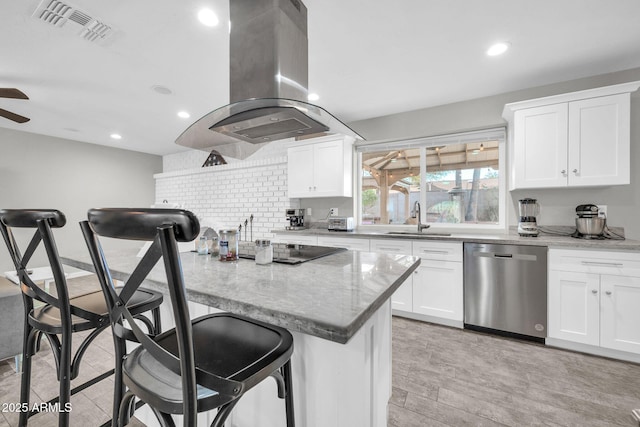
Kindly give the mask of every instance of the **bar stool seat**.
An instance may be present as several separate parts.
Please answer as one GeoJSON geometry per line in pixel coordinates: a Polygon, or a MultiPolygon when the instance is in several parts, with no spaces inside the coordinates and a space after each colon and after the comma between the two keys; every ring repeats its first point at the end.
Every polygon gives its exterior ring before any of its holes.
{"type": "MultiPolygon", "coordinates": [[[[44,332],[52,334],[62,334],[62,321],[59,308],[48,304],[35,309],[29,313],[29,323],[33,326],[44,332]]],[[[108,309],[102,290],[93,292],[75,297],[69,299],[70,305],[104,318],[104,324],[108,326],[108,309]]],[[[162,294],[144,289],[139,289],[130,300],[129,307],[132,313],[137,315],[148,311],[158,307],[162,302],[162,294]]],[[[96,322],[72,314],[71,319],[71,330],[75,332],[84,331],[96,328],[96,322]]]]}
{"type": "MultiPolygon", "coordinates": [[[[290,358],[292,351],[292,337],[286,330],[227,313],[205,315],[192,321],[195,366],[205,375],[226,378],[243,383],[246,389],[250,389],[283,365],[290,358]]],[[[140,346],[127,356],[123,363],[123,372],[125,384],[142,400],[169,413],[180,414],[183,410],[183,391],[181,385],[181,377],[159,362],[146,350],[140,346]]],[[[220,406],[234,399],[200,385],[197,389],[198,411],[206,411],[220,406]]],[[[177,337],[174,329],[156,337],[156,343],[174,355],[178,355],[177,337]]]]}

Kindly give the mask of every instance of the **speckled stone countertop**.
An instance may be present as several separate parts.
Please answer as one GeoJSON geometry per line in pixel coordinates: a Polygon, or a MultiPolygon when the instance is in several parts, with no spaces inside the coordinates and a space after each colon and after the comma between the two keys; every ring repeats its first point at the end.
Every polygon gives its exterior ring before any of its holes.
{"type": "MultiPolygon", "coordinates": [[[[277,234],[308,235],[376,239],[399,239],[445,241],[456,241],[482,243],[511,244],[555,247],[562,248],[592,249],[605,250],[640,251],[640,240],[614,240],[610,239],[600,240],[577,239],[566,235],[560,235],[541,233],[536,237],[523,237],[518,235],[517,231],[511,229],[509,233],[481,234],[476,234],[461,232],[455,232],[450,235],[442,235],[436,230],[425,230],[420,235],[416,233],[406,234],[390,234],[385,231],[357,230],[347,232],[331,231],[321,228],[311,228],[302,230],[271,230],[277,234]]],[[[561,227],[558,231],[568,234],[569,227],[561,227]]]]}
{"type": "MultiPolygon", "coordinates": [[[[401,255],[388,255],[365,252],[344,251],[294,266],[281,264],[257,265],[251,260],[242,259],[232,262],[221,262],[210,256],[187,252],[181,254],[182,266],[189,300],[223,310],[243,315],[275,325],[340,343],[346,343],[408,277],[419,266],[419,258],[401,255]]],[[[124,280],[140,260],[136,256],[136,250],[105,253],[114,278],[124,280]]],[[[144,286],[167,293],[164,267],[160,262],[152,271],[144,286]]],[[[87,253],[61,258],[64,264],[83,269],[94,270],[87,253]]]]}

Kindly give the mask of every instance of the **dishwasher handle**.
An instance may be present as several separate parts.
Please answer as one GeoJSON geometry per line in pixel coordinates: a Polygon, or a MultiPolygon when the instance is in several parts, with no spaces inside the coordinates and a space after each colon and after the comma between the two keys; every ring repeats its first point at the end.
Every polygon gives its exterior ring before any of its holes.
{"type": "Polygon", "coordinates": [[[535,255],[514,253],[516,254],[508,253],[498,253],[486,251],[474,251],[472,256],[481,257],[499,259],[504,260],[531,261],[535,262],[539,258],[535,255]]]}
{"type": "Polygon", "coordinates": [[[499,258],[513,258],[513,255],[511,254],[501,254],[493,253],[494,257],[499,258]]]}

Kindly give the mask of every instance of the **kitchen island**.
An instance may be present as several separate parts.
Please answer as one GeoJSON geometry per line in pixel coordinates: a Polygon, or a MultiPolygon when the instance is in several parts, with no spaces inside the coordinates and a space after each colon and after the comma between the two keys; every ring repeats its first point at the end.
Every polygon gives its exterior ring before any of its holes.
{"type": "MultiPolygon", "coordinates": [[[[287,328],[294,335],[294,349],[292,365],[296,424],[300,426],[386,426],[387,401],[391,394],[391,316],[390,297],[418,266],[421,261],[417,257],[363,252],[346,251],[294,266],[277,264],[257,265],[253,261],[241,259],[234,262],[221,262],[214,258],[189,252],[180,254],[192,318],[220,310],[236,313],[287,328]]],[[[284,401],[277,398],[275,381],[265,381],[243,397],[226,424],[233,427],[285,426],[284,401]]],[[[135,267],[137,250],[125,251],[106,252],[114,279],[125,280],[135,267]]],[[[143,285],[167,293],[163,266],[160,262],[143,285]]],[[[62,258],[66,265],[89,270],[93,269],[88,253],[62,258]]],[[[171,311],[167,297],[162,308],[163,328],[173,327],[171,311]]],[[[154,418],[144,411],[135,414],[150,426],[154,418]]],[[[212,416],[203,413],[201,422],[204,426],[212,416]]]]}

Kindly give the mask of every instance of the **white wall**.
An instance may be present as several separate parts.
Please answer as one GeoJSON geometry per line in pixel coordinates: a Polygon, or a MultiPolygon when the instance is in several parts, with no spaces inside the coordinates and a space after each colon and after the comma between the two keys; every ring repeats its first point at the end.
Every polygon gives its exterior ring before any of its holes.
{"type": "MultiPolygon", "coordinates": [[[[63,254],[87,250],[77,222],[86,218],[87,209],[94,207],[147,207],[154,202],[155,188],[153,174],[161,171],[162,160],[160,156],[146,154],[0,128],[0,208],[54,208],[62,211],[67,216],[67,226],[55,232],[58,249],[63,254]]],[[[3,241],[0,245],[0,273],[14,269],[3,241]]],[[[44,254],[38,253],[32,266],[46,265],[44,254]]],[[[17,236],[26,236],[23,232],[17,236]]]]}

